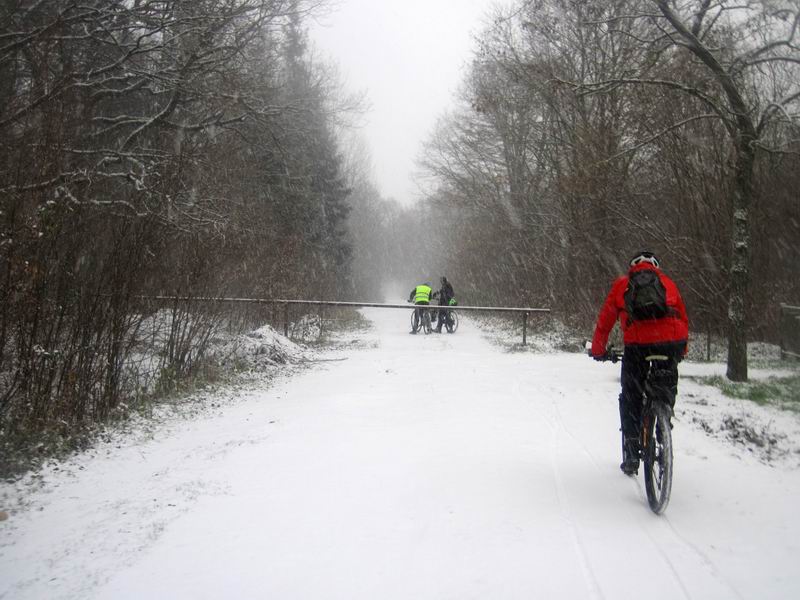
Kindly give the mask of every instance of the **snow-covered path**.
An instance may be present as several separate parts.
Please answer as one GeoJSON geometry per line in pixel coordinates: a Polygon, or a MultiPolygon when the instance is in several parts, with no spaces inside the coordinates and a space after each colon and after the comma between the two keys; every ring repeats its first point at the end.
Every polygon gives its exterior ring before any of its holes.
{"type": "Polygon", "coordinates": [[[408,336],[406,311],[366,310],[375,326],[361,347],[340,354],[347,360],[327,363],[204,417],[173,423],[147,442],[126,445],[74,462],[71,469],[48,473],[44,490],[34,495],[31,508],[0,524],[0,599],[239,598],[444,599],[487,598],[666,599],[795,598],[800,594],[800,521],[797,517],[800,477],[797,470],[770,467],[739,456],[685,422],[675,426],[676,468],[672,500],[664,517],[649,513],[640,480],[628,479],[618,471],[617,368],[571,354],[506,353],[486,341],[466,322],[455,335],[408,336]]]}

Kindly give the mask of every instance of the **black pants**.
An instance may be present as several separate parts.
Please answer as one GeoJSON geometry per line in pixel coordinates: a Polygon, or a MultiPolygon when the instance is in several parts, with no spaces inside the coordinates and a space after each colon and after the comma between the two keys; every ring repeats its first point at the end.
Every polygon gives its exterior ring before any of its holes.
{"type": "Polygon", "coordinates": [[[648,371],[652,368],[651,391],[658,394],[673,407],[677,393],[678,373],[678,363],[682,358],[686,342],[673,343],[642,345],[625,345],[621,375],[622,390],[619,399],[619,408],[622,433],[626,439],[638,438],[643,404],[643,398],[648,371]],[[652,367],[644,358],[655,354],[668,356],[668,360],[651,363],[652,367]]]}
{"type": "Polygon", "coordinates": [[[437,315],[438,323],[437,329],[440,331],[443,326],[452,326],[452,318],[450,314],[449,308],[440,308],[437,315]]]}

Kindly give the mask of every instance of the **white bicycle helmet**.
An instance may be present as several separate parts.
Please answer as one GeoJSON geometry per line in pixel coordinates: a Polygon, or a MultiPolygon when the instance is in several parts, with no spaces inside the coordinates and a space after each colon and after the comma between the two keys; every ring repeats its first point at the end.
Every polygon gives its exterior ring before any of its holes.
{"type": "Polygon", "coordinates": [[[631,267],[635,266],[644,262],[647,262],[658,268],[660,264],[656,256],[652,252],[648,251],[642,251],[638,253],[631,259],[630,264],[631,267]]]}

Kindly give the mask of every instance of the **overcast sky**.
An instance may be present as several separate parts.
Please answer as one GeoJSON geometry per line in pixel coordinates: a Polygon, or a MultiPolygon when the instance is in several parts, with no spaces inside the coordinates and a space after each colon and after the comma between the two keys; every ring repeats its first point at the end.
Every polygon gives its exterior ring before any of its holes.
{"type": "Polygon", "coordinates": [[[417,194],[413,181],[414,163],[423,142],[432,130],[437,117],[450,105],[471,57],[474,35],[479,33],[494,0],[338,0],[333,12],[311,28],[309,35],[321,55],[338,63],[348,92],[366,91],[371,108],[364,120],[363,135],[370,149],[374,165],[375,181],[384,197],[392,197],[405,204],[411,203],[417,194]]]}

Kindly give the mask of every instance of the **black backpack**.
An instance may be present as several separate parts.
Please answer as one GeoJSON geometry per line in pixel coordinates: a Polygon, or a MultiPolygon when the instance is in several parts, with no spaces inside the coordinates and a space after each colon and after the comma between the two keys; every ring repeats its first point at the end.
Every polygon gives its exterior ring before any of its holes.
{"type": "Polygon", "coordinates": [[[624,295],[625,309],[628,315],[630,321],[664,318],[668,313],[666,297],[666,290],[657,272],[648,269],[637,271],[630,275],[627,289],[624,295]]]}

